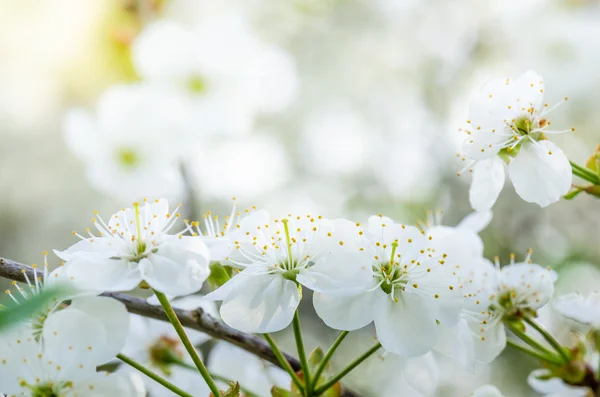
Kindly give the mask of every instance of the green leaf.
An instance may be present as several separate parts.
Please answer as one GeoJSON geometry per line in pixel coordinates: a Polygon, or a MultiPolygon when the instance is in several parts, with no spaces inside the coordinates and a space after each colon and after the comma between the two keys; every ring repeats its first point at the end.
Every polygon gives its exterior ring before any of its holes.
{"type": "Polygon", "coordinates": [[[221,286],[227,282],[231,277],[233,271],[230,266],[224,266],[217,262],[210,264],[210,275],[208,281],[212,288],[215,289],[221,286]]]}
{"type": "Polygon", "coordinates": [[[10,300],[0,307],[4,307],[0,311],[0,330],[17,325],[22,321],[39,311],[43,311],[59,294],[63,294],[58,290],[45,288],[41,294],[32,297],[26,300],[22,303],[18,304],[10,300]]]}

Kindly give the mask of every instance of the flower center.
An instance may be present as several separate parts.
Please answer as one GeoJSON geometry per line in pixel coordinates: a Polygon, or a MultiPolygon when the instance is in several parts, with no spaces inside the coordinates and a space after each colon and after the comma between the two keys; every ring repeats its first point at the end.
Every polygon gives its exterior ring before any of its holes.
{"type": "Polygon", "coordinates": [[[22,388],[23,387],[30,389],[31,393],[31,397],[61,397],[65,394],[60,393],[66,388],[72,388],[73,386],[72,382],[62,382],[58,384],[54,382],[49,382],[41,384],[31,385],[24,381],[20,383],[22,388]]]}
{"type": "Polygon", "coordinates": [[[117,157],[118,163],[126,169],[130,169],[135,168],[139,164],[140,160],[139,155],[133,150],[129,148],[122,148],[117,152],[117,157]]]}
{"type": "Polygon", "coordinates": [[[400,263],[395,260],[395,253],[398,246],[397,242],[391,243],[392,249],[390,260],[387,262],[373,264],[372,266],[374,277],[382,291],[391,296],[394,301],[398,301],[394,296],[397,289],[404,291],[408,282],[407,277],[407,271],[401,268],[400,263]]]}
{"type": "Polygon", "coordinates": [[[194,76],[187,81],[187,86],[189,90],[193,93],[198,94],[202,93],[206,91],[206,83],[204,79],[203,79],[199,76],[194,76]]]}
{"type": "Polygon", "coordinates": [[[501,314],[505,320],[517,319],[521,319],[525,316],[530,315],[535,315],[535,311],[527,307],[522,307],[527,305],[527,300],[525,299],[519,300],[519,295],[515,289],[508,289],[499,294],[495,299],[495,303],[492,303],[489,308],[490,310],[501,314]]]}

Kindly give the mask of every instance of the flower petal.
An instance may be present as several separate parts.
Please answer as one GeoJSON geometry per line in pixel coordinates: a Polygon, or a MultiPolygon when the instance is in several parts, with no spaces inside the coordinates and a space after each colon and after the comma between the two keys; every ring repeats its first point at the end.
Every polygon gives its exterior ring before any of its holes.
{"type": "Polygon", "coordinates": [[[102,348],[102,353],[98,359],[102,363],[108,362],[116,356],[124,346],[129,330],[129,315],[123,303],[111,298],[105,297],[87,297],[72,299],[72,304],[64,311],[73,310],[78,310],[101,322],[107,332],[105,341],[102,348]]]}
{"type": "Polygon", "coordinates": [[[278,274],[266,274],[262,275],[254,275],[245,277],[243,281],[239,283],[236,289],[229,294],[222,304],[220,311],[223,321],[230,326],[242,332],[255,333],[267,333],[281,330],[290,324],[295,311],[299,304],[300,298],[297,285],[291,281],[278,274]]]}
{"type": "Polygon", "coordinates": [[[572,170],[568,159],[559,147],[550,141],[545,140],[534,143],[527,142],[522,145],[518,154],[510,164],[508,168],[509,175],[517,193],[524,200],[545,207],[559,200],[570,188],[572,180],[572,170]]]}
{"type": "Polygon", "coordinates": [[[174,296],[188,295],[198,291],[210,274],[209,265],[209,252],[202,239],[187,236],[178,238],[173,236],[169,243],[165,243],[158,251],[140,262],[140,271],[147,282],[154,288],[164,293],[174,296]]]}
{"type": "Polygon", "coordinates": [[[492,211],[483,211],[481,212],[474,212],[468,215],[456,226],[457,228],[469,230],[476,233],[480,233],[484,229],[486,228],[491,221],[493,217],[492,211]]]}
{"type": "Polygon", "coordinates": [[[335,294],[346,294],[363,291],[371,286],[373,277],[371,267],[372,260],[366,253],[360,252],[354,253],[336,253],[327,255],[319,259],[316,264],[308,268],[302,270],[297,277],[298,282],[314,291],[330,295],[335,294]]]}
{"type": "Polygon", "coordinates": [[[142,281],[142,277],[136,266],[132,266],[127,260],[111,259],[101,254],[85,254],[81,253],[76,255],[69,260],[65,266],[65,271],[76,287],[83,289],[92,289],[106,291],[127,291],[133,289],[142,281]]]}
{"type": "Polygon", "coordinates": [[[469,192],[469,197],[472,208],[479,212],[490,210],[496,201],[504,185],[505,178],[504,165],[502,161],[498,156],[478,162],[474,167],[472,183],[469,192]]]}
{"type": "Polygon", "coordinates": [[[399,301],[394,301],[388,296],[375,313],[375,325],[378,338],[385,349],[393,353],[414,357],[424,354],[431,350],[436,341],[437,333],[436,312],[431,298],[411,293],[399,293],[395,295],[399,301]]]}
{"type": "Polygon", "coordinates": [[[374,318],[374,308],[381,301],[388,298],[383,292],[379,290],[373,291],[366,291],[359,293],[344,295],[326,295],[315,291],[313,297],[313,304],[317,314],[329,327],[340,330],[354,330],[362,328],[372,322],[374,318]]]}
{"type": "Polygon", "coordinates": [[[45,360],[53,362],[53,367],[59,367],[63,375],[69,374],[72,376],[85,371],[94,371],[97,366],[106,363],[102,361],[107,355],[103,352],[104,344],[108,340],[107,331],[101,321],[79,310],[63,310],[54,313],[47,318],[44,325],[43,332],[44,350],[45,360]]]}
{"type": "Polygon", "coordinates": [[[74,382],[73,394],[89,397],[104,397],[108,396],[131,397],[145,397],[146,391],[143,382],[139,377],[130,377],[123,373],[118,374],[98,373],[91,378],[81,382],[74,382]]]}

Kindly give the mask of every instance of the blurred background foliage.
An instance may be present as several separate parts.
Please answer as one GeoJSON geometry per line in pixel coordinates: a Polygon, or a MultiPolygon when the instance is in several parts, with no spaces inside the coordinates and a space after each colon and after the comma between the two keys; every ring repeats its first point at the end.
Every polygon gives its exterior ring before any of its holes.
{"type": "MultiPolygon", "coordinates": [[[[26,263],[41,261],[41,251],[51,248],[61,249],[74,242],[71,230],[88,227],[94,210],[108,216],[130,202],[100,193],[88,182],[82,162],[69,152],[62,136],[64,113],[73,106],[93,107],[101,93],[112,84],[139,81],[130,57],[130,45],[143,27],[161,17],[189,24],[221,7],[233,8],[247,20],[262,40],[285,49],[293,58],[300,82],[300,93],[290,106],[276,114],[258,117],[250,135],[207,138],[186,166],[195,203],[192,219],[209,210],[226,215],[230,210],[232,194],[241,205],[264,207],[276,213],[311,212],[333,218],[342,216],[363,222],[370,214],[381,213],[407,223],[425,219],[427,210],[443,211],[443,223],[453,225],[469,213],[468,176],[456,177],[460,164],[456,155],[463,137],[458,129],[467,118],[469,102],[484,83],[497,76],[516,76],[531,68],[545,77],[547,100],[551,105],[566,95],[571,99],[551,116],[555,126],[576,127],[578,131],[555,139],[571,159],[582,164],[600,141],[600,3],[595,0],[230,0],[219,3],[201,0],[23,0],[0,2],[0,255],[26,263]]],[[[553,267],[561,274],[557,292],[594,290],[600,279],[600,220],[598,200],[581,195],[573,201],[562,201],[544,210],[520,200],[511,188],[504,189],[494,209],[495,218],[482,234],[488,258],[498,255],[506,262],[511,251],[523,257],[527,248],[533,248],[535,262],[553,267]]],[[[490,379],[511,396],[529,395],[524,379],[535,363],[509,351],[490,367],[480,369],[475,375],[446,371],[453,363],[442,359],[439,395],[461,396],[490,379]]],[[[316,321],[306,324],[312,346],[329,343],[335,334],[316,321]]],[[[368,344],[371,330],[357,333],[341,359],[348,358],[368,344]]],[[[372,388],[366,368],[353,379],[357,387],[372,388]]],[[[302,307],[308,314],[313,306],[305,299],[302,307]]]]}

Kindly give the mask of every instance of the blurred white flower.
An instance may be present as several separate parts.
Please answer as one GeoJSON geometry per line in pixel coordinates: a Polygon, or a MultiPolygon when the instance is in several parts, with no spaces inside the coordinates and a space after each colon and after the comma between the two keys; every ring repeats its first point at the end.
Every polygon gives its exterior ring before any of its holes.
{"type": "Polygon", "coordinates": [[[313,264],[332,241],[332,223],[320,217],[308,215],[300,216],[289,215],[283,219],[271,219],[267,211],[259,209],[240,220],[230,237],[233,242],[233,249],[228,260],[244,269],[218,289],[207,295],[208,299],[224,301],[219,310],[224,322],[230,326],[243,332],[264,333],[279,331],[290,324],[300,301],[301,286],[296,283],[311,287],[311,277],[322,271],[322,266],[313,264]]]}
{"type": "Polygon", "coordinates": [[[195,27],[189,27],[170,20],[157,21],[146,27],[137,38],[132,47],[133,61],[141,77],[159,83],[178,87],[187,93],[187,97],[192,105],[189,125],[191,132],[203,134],[236,134],[250,132],[256,114],[280,111],[289,105],[297,95],[299,84],[294,64],[289,54],[278,48],[263,44],[241,15],[230,13],[209,19],[195,27]]]}
{"type": "Polygon", "coordinates": [[[596,328],[600,328],[600,293],[596,292],[592,292],[589,296],[585,297],[579,293],[573,293],[561,296],[555,299],[553,303],[554,308],[564,316],[579,322],[596,328]]]}
{"type": "Polygon", "coordinates": [[[183,191],[183,183],[179,169],[179,161],[188,150],[185,144],[187,105],[181,96],[169,90],[146,84],[132,84],[130,85],[115,85],[106,90],[99,99],[95,117],[82,109],[73,109],[66,116],[64,128],[64,138],[70,150],[85,163],[87,176],[93,186],[106,194],[125,200],[138,199],[142,197],[180,197],[183,191]]]}
{"type": "Polygon", "coordinates": [[[235,195],[248,199],[265,194],[282,186],[291,176],[289,156],[285,149],[279,141],[265,136],[253,136],[222,142],[213,142],[209,147],[201,148],[189,164],[192,185],[198,189],[201,195],[221,199],[228,199],[235,195]]]}
{"type": "Polygon", "coordinates": [[[539,369],[531,372],[527,379],[528,383],[532,389],[546,397],[587,397],[592,395],[592,391],[586,387],[579,387],[568,385],[561,378],[551,376],[551,371],[546,369],[539,369]]]}
{"type": "MultiPolygon", "coordinates": [[[[146,392],[126,376],[97,373],[96,367],[105,363],[119,352],[122,346],[106,345],[110,332],[121,333],[120,329],[127,329],[128,323],[115,321],[108,324],[79,310],[66,309],[52,314],[45,322],[43,332],[43,343],[37,341],[18,330],[1,337],[0,350],[0,383],[4,393],[26,397],[57,395],[82,395],[94,397],[101,397],[109,395],[130,397],[142,397],[146,392]]],[[[109,312],[100,314],[100,317],[114,314],[109,312]]]]}
{"type": "Polygon", "coordinates": [[[471,103],[470,118],[465,129],[467,136],[463,143],[464,159],[468,164],[465,169],[473,169],[473,178],[470,194],[471,205],[478,211],[488,210],[493,206],[504,184],[505,175],[504,163],[508,163],[508,172],[516,191],[525,201],[532,202],[544,207],[559,200],[561,196],[567,193],[571,185],[572,175],[569,160],[558,146],[547,140],[546,135],[568,132],[573,130],[555,131],[549,130],[550,122],[546,117],[556,106],[549,108],[543,101],[544,85],[542,77],[529,70],[515,81],[506,78],[494,80],[483,87],[481,94],[471,103]]]}
{"type": "Polygon", "coordinates": [[[209,250],[201,238],[176,234],[168,234],[179,218],[178,208],[170,213],[167,200],[162,199],[142,206],[134,202],[134,208],[124,209],[112,216],[107,224],[99,217],[94,219],[94,224],[99,232],[97,236],[88,231],[90,237],[84,237],[77,234],[82,240],[64,251],[55,253],[65,261],[65,271],[75,285],[105,291],[126,291],[134,288],[144,281],[151,287],[170,296],[178,296],[190,294],[199,290],[209,274],[209,250]]]}
{"type": "Polygon", "coordinates": [[[309,117],[304,127],[303,142],[303,159],[308,167],[316,174],[336,174],[351,175],[363,168],[369,156],[369,142],[370,128],[359,112],[342,106],[326,111],[319,111],[309,117]]]}
{"type": "Polygon", "coordinates": [[[378,338],[387,351],[413,357],[427,353],[435,344],[437,336],[437,321],[449,326],[456,324],[462,307],[463,298],[454,269],[471,254],[463,252],[463,248],[477,243],[479,239],[474,233],[458,230],[453,233],[421,231],[415,227],[396,224],[392,219],[381,216],[369,217],[368,227],[363,230],[360,225],[344,220],[334,220],[335,239],[344,248],[343,252],[324,256],[316,266],[322,275],[307,286],[315,291],[313,300],[316,311],[328,326],[336,329],[353,330],[361,328],[374,321],[378,338]]]}
{"type": "MultiPolygon", "coordinates": [[[[178,364],[176,362],[193,367],[193,363],[184,348],[176,332],[170,323],[136,315],[131,315],[129,334],[124,348],[123,353],[143,365],[159,374],[188,393],[202,396],[210,394],[210,390],[203,379],[197,371],[178,364]]],[[[207,301],[201,296],[187,296],[171,302],[173,307],[186,310],[193,310],[200,307],[211,315],[217,317],[216,307],[213,302],[207,301]]],[[[170,397],[176,395],[149,378],[145,378],[144,382],[149,392],[155,397],[170,397]]],[[[195,330],[186,329],[186,333],[194,346],[198,346],[211,338],[207,335],[195,330]]],[[[135,373],[135,370],[125,367],[124,372],[135,373]]],[[[150,303],[159,303],[150,299],[150,303]]]]}
{"type": "MultiPolygon", "coordinates": [[[[414,397],[433,397],[438,395],[438,388],[440,377],[440,369],[434,355],[430,353],[413,358],[409,358],[387,352],[382,352],[372,356],[362,363],[359,370],[351,373],[344,379],[344,383],[361,390],[369,390],[371,395],[382,397],[395,397],[399,396],[414,397]]],[[[333,359],[340,363],[363,352],[368,348],[367,343],[372,345],[373,339],[370,335],[366,337],[353,333],[348,338],[346,343],[340,347],[336,355],[342,356],[333,359]]]]}
{"type": "MultiPolygon", "coordinates": [[[[211,349],[208,367],[210,373],[227,380],[239,382],[242,388],[258,396],[269,396],[271,389],[274,385],[287,390],[290,390],[291,379],[289,375],[283,370],[263,361],[256,356],[226,342],[219,342],[211,349]]],[[[225,390],[227,387],[225,383],[221,381],[221,388],[225,390]]]]}
{"type": "Polygon", "coordinates": [[[473,392],[470,396],[471,397],[504,397],[504,396],[495,386],[491,385],[484,385],[479,388],[473,392]]]}

